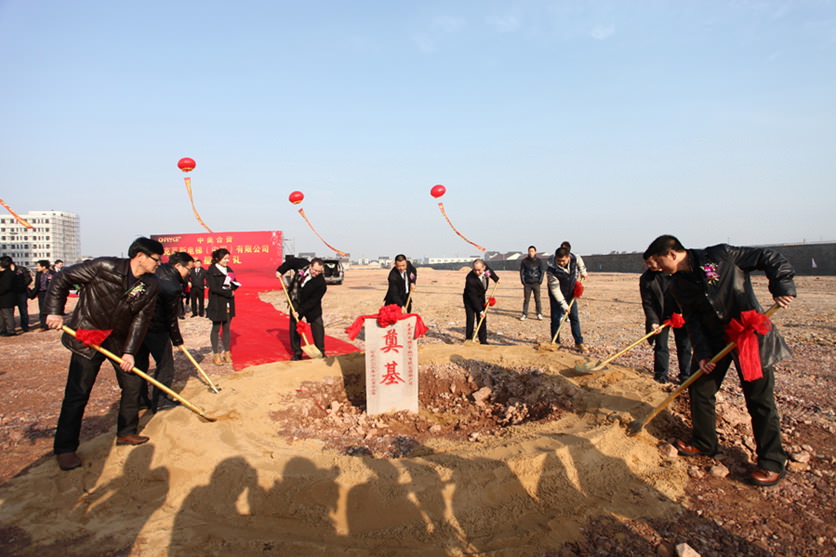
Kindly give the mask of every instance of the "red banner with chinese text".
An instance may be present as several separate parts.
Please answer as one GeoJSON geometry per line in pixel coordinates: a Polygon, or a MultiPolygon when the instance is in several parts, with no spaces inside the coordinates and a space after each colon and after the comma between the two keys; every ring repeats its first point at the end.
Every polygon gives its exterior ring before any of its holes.
{"type": "Polygon", "coordinates": [[[211,264],[211,254],[215,249],[224,248],[230,252],[229,266],[234,270],[239,281],[247,286],[264,285],[272,289],[276,288],[275,270],[281,263],[283,259],[282,241],[283,237],[282,231],[233,231],[225,232],[182,234],[168,234],[152,235],[151,238],[162,243],[164,248],[163,261],[167,261],[168,256],[176,252],[185,251],[201,261],[205,267],[211,264]]]}

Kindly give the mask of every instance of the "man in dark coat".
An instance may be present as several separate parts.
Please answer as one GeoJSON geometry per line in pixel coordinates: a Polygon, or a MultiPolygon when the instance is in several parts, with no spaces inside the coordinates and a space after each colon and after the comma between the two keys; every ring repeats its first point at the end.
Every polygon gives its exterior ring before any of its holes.
{"type": "MultiPolygon", "coordinates": [[[[170,256],[168,262],[160,266],[155,273],[160,285],[160,290],[151,322],[141,348],[136,357],[136,367],[149,373],[149,355],[153,356],[156,367],[154,378],[167,387],[171,387],[174,374],[174,364],[172,346],[179,346],[184,343],[179,327],[178,310],[182,293],[194,261],[193,257],[185,252],[176,252],[170,256]]],[[[169,398],[158,388],[154,386],[152,397],[148,397],[147,386],[141,391],[141,402],[145,404],[154,412],[171,408],[180,403],[169,398]]]]}
{"type": "Polygon", "coordinates": [[[738,247],[722,244],[703,249],[685,249],[676,237],[665,235],[654,240],[645,253],[645,259],[652,258],[662,271],[672,275],[672,293],[683,313],[696,357],[703,373],[689,388],[693,426],[692,437],[688,442],[677,441],[676,445],[681,455],[714,455],[718,450],[716,427],[715,398],[731,362],[735,362],[752,425],[756,446],[758,468],[750,474],[750,481],[756,485],[765,486],[775,484],[784,476],[786,457],[781,441],[780,422],[774,395],[774,365],[791,355],[787,345],[775,327],[760,327],[761,332],[752,333],[738,341],[738,347],[716,364],[709,361],[728,344],[728,336],[741,323],[758,323],[763,310],[755,296],[749,274],[757,270],[765,272],[774,301],[779,307],[787,308],[796,295],[793,268],[783,256],[769,249],[738,247]],[[752,350],[743,350],[745,342],[752,350]],[[749,357],[741,359],[741,351],[749,357]]]}
{"type": "Polygon", "coordinates": [[[24,333],[29,331],[28,298],[29,286],[32,281],[32,276],[29,270],[24,266],[18,266],[11,260],[9,268],[13,273],[15,280],[16,307],[20,315],[20,322],[21,328],[24,333]]]}
{"type": "Polygon", "coordinates": [[[11,336],[16,336],[14,318],[14,309],[17,303],[16,284],[16,279],[14,273],[10,268],[13,260],[8,256],[4,256],[0,258],[0,336],[6,337],[11,336]]]}
{"type": "Polygon", "coordinates": [[[540,287],[546,274],[547,266],[546,262],[537,256],[537,251],[534,245],[528,247],[528,255],[521,261],[520,268],[520,280],[524,288],[524,299],[522,313],[520,320],[526,320],[527,316],[530,299],[533,292],[535,302],[535,306],[538,320],[543,320],[540,293],[540,287]]]}
{"type": "Polygon", "coordinates": [[[384,300],[385,305],[395,304],[404,308],[407,313],[411,312],[412,300],[409,294],[414,290],[417,278],[417,274],[416,270],[403,254],[398,254],[395,259],[395,263],[388,276],[388,288],[384,300]]]}
{"type": "Polygon", "coordinates": [[[289,256],[276,271],[278,278],[290,271],[294,271],[285,284],[297,314],[290,312],[290,342],[293,353],[291,360],[302,360],[301,338],[297,330],[297,322],[302,319],[306,320],[311,327],[314,344],[324,356],[325,352],[325,337],[321,303],[327,289],[323,274],[324,264],[321,258],[313,258],[309,264],[307,259],[289,256]]]}
{"type": "MultiPolygon", "coordinates": [[[[466,313],[465,340],[471,340],[478,321],[484,317],[487,306],[486,292],[490,278],[497,284],[500,277],[481,259],[476,259],[472,264],[472,269],[466,277],[463,298],[466,313]]],[[[487,321],[485,317],[478,332],[478,339],[481,344],[487,344],[487,321]]]]}
{"type": "Polygon", "coordinates": [[[191,307],[192,317],[199,316],[204,317],[204,298],[206,283],[206,270],[202,268],[200,258],[194,262],[194,267],[190,273],[189,279],[190,283],[190,290],[189,294],[191,307]]]}
{"type": "MultiPolygon", "coordinates": [[[[102,343],[103,347],[116,354],[121,354],[122,364],[113,363],[121,393],[121,397],[117,423],[117,445],[138,445],[148,441],[148,437],[138,435],[138,406],[140,390],[144,383],[143,379],[131,372],[154,311],[159,285],[154,273],[159,265],[164,249],[158,241],[140,237],[129,246],[129,259],[102,257],[68,267],[54,277],[46,297],[47,325],[53,329],[62,329],[65,303],[70,290],[80,285],[78,302],[70,319],[70,328],[111,332],[102,343]]],[[[82,466],[77,451],[83,414],[94,383],[105,356],[66,333],[62,337],[62,343],[72,351],[65,391],[54,442],[54,449],[60,469],[69,470],[82,466]]]]}
{"type": "MultiPolygon", "coordinates": [[[[670,356],[668,343],[670,327],[660,328],[678,309],[670,288],[671,277],[657,268],[652,258],[646,261],[648,266],[644,273],[640,276],[639,285],[643,309],[645,316],[645,332],[658,331],[656,335],[650,337],[648,341],[654,348],[654,379],[661,384],[669,380],[669,364],[670,356]]],[[[684,327],[673,328],[678,361],[679,373],[678,379],[680,383],[687,379],[697,362],[692,359],[691,346],[687,331],[684,327]]]]}
{"type": "Polygon", "coordinates": [[[31,299],[37,298],[39,307],[39,316],[40,326],[39,331],[42,332],[49,330],[46,321],[47,314],[46,309],[46,295],[53,276],[48,260],[39,260],[37,263],[37,269],[31,290],[29,295],[31,299]]]}

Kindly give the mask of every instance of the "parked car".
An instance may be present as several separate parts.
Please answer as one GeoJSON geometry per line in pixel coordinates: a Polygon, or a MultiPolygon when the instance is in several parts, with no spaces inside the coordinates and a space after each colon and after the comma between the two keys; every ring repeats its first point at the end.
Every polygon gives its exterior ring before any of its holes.
{"type": "Polygon", "coordinates": [[[338,285],[342,284],[344,277],[344,269],[340,259],[323,259],[324,269],[323,273],[326,284],[333,285],[338,285]]]}

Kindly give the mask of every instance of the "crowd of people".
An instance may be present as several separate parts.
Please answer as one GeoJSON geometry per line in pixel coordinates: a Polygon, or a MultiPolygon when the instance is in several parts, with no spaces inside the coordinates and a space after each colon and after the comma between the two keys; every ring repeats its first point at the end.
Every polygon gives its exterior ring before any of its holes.
{"type": "MultiPolygon", "coordinates": [[[[100,346],[121,355],[121,362],[112,362],[121,391],[116,438],[117,445],[139,445],[149,438],[138,434],[139,410],[143,405],[155,413],[179,404],[155,387],[149,394],[147,383],[133,369],[147,370],[153,355],[156,380],[169,388],[173,379],[173,348],[183,344],[178,321],[184,317],[184,300],[189,299],[193,317],[204,316],[204,294],[208,290],[205,316],[213,322],[210,335],[214,364],[231,363],[231,323],[235,313],[235,291],[240,285],[229,265],[230,253],[225,247],[215,250],[208,270],[186,252],[174,253],[162,264],[163,245],[153,239],[139,238],[129,247],[127,259],[102,257],[64,268],[62,262],[38,261],[35,276],[6,256],[0,257],[0,336],[16,335],[13,311],[19,309],[21,330],[29,331],[28,299],[39,299],[39,330],[65,329],[62,342],[71,352],[65,391],[53,447],[61,470],[71,470],[82,465],[77,450],[84,409],[105,355],[76,338],[71,330],[108,331],[100,346]],[[78,290],[78,302],[65,328],[64,309],[69,292],[78,290]]],[[[789,349],[776,328],[763,325],[763,310],[752,291],[750,272],[764,271],[776,306],[786,309],[796,295],[792,267],[784,257],[769,249],[736,247],[723,244],[702,250],[686,249],[674,236],[662,235],[652,242],[644,254],[647,269],[638,280],[648,339],[654,348],[654,378],[661,383],[669,380],[669,323],[675,313],[684,319],[684,328],[673,328],[681,383],[690,377],[689,391],[693,426],[690,438],[675,443],[681,456],[712,456],[719,451],[716,429],[715,396],[732,362],[735,366],[752,420],[758,465],[749,478],[754,485],[774,485],[784,476],[786,463],[774,393],[774,365],[789,356],[789,349]],[[724,348],[733,333],[739,348],[717,362],[712,357],[724,348]]],[[[520,320],[526,320],[532,295],[538,320],[543,320],[540,287],[545,279],[548,289],[552,342],[559,343],[561,326],[568,319],[576,351],[586,354],[578,312],[579,286],[589,276],[582,258],[572,252],[569,242],[563,242],[548,265],[532,245],[519,267],[524,300],[520,320]]],[[[302,339],[308,330],[320,355],[326,355],[322,303],[326,290],[322,260],[289,256],[275,271],[288,296],[290,318],[289,337],[293,360],[303,359],[302,339]]],[[[462,298],[465,311],[465,340],[488,343],[487,313],[500,276],[482,259],[476,259],[466,277],[462,298]]],[[[398,255],[390,272],[384,304],[398,306],[409,313],[417,283],[417,270],[403,254],[398,255]]]]}

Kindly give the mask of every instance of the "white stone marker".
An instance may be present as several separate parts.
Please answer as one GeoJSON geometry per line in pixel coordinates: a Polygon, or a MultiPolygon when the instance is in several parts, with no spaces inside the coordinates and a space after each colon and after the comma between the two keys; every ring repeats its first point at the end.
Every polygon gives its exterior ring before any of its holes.
{"type": "Polygon", "coordinates": [[[414,336],[417,317],[409,317],[387,327],[379,327],[376,319],[365,319],[364,326],[365,337],[366,389],[367,414],[372,415],[403,410],[418,413],[418,365],[417,342],[414,336]]]}

